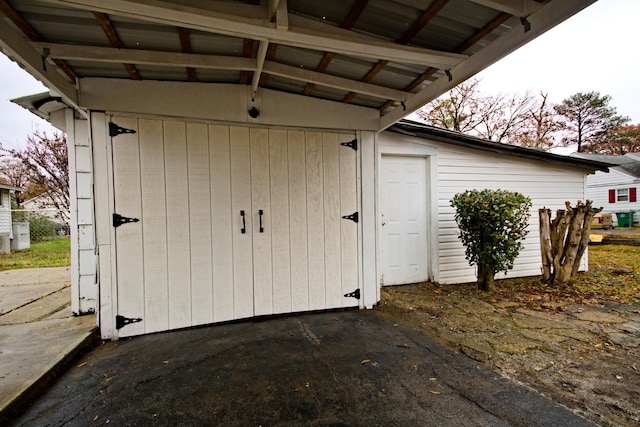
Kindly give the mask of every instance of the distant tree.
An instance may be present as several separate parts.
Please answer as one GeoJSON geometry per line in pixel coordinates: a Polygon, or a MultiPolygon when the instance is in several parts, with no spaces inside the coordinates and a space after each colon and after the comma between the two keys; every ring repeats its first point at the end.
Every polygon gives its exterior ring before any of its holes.
{"type": "Polygon", "coordinates": [[[16,165],[19,169],[20,173],[24,173],[28,181],[27,187],[37,189],[58,212],[60,219],[66,223],[69,219],[70,202],[69,191],[69,179],[67,145],[66,136],[61,133],[54,133],[51,137],[43,132],[35,131],[32,135],[28,136],[26,148],[22,149],[1,150],[4,160],[9,159],[8,163],[16,165]]]}
{"type": "Polygon", "coordinates": [[[629,125],[613,128],[608,131],[601,141],[585,145],[583,148],[584,152],[614,155],[623,155],[627,153],[636,153],[640,152],[640,123],[633,125],[629,125]]]}
{"type": "Polygon", "coordinates": [[[612,129],[622,126],[630,120],[628,117],[618,115],[615,107],[609,105],[612,99],[609,95],[602,95],[596,91],[584,93],[577,93],[562,101],[562,103],[554,107],[559,115],[563,116],[567,135],[562,141],[566,145],[577,144],[577,151],[581,152],[584,145],[591,145],[600,143],[604,141],[608,132],[612,129]]]}
{"type": "MultiPolygon", "coordinates": [[[[26,190],[29,185],[28,176],[28,172],[22,163],[22,162],[14,158],[7,157],[0,159],[0,178],[3,178],[6,183],[11,186],[23,188],[26,190]]],[[[17,205],[20,206],[24,200],[28,199],[29,197],[26,192],[17,192],[15,196],[17,205]]]]}
{"type": "Polygon", "coordinates": [[[555,145],[555,136],[562,127],[553,108],[548,103],[546,94],[541,93],[540,99],[529,92],[523,93],[487,95],[478,90],[479,79],[472,79],[457,86],[442,97],[430,102],[416,113],[430,125],[465,133],[489,140],[542,149],[547,149],[555,145]]]}
{"type": "Polygon", "coordinates": [[[514,136],[513,143],[526,147],[544,150],[552,148],[557,145],[556,141],[556,137],[564,128],[564,123],[558,119],[558,116],[552,105],[548,101],[548,94],[541,91],[540,98],[535,99],[533,105],[525,113],[527,119],[521,130],[514,136]]]}
{"type": "Polygon", "coordinates": [[[427,104],[416,112],[420,117],[428,123],[434,126],[463,133],[469,133],[477,127],[481,120],[480,111],[481,97],[478,90],[479,79],[470,79],[455,87],[448,92],[443,96],[427,104]]]}
{"type": "Polygon", "coordinates": [[[523,94],[516,93],[509,95],[502,94],[486,97],[480,104],[482,107],[480,114],[481,118],[480,123],[476,128],[478,135],[482,138],[498,142],[511,143],[516,140],[517,136],[527,127],[527,123],[529,119],[528,112],[534,107],[535,99],[529,91],[523,94]]]}

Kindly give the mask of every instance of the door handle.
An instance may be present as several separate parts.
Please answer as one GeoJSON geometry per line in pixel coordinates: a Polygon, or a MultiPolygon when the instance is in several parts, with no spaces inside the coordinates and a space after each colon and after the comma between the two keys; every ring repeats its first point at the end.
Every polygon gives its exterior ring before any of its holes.
{"type": "Polygon", "coordinates": [[[264,212],[261,208],[259,211],[259,232],[262,233],[264,232],[263,221],[263,216],[264,212]]]}
{"type": "Polygon", "coordinates": [[[240,213],[242,220],[242,224],[241,233],[244,234],[246,233],[246,228],[245,211],[243,210],[241,210],[240,213]]]}

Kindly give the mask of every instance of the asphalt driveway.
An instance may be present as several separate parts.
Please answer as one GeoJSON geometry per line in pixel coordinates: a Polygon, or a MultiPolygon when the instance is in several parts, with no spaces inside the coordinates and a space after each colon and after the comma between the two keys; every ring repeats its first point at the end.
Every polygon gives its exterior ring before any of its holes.
{"type": "Polygon", "coordinates": [[[513,383],[465,356],[447,349],[418,331],[384,318],[372,310],[315,313],[228,324],[145,336],[114,342],[105,342],[81,359],[16,421],[14,425],[81,426],[98,425],[135,426],[139,425],[310,426],[495,426],[509,425],[582,426],[592,424],[533,391],[513,383]]]}

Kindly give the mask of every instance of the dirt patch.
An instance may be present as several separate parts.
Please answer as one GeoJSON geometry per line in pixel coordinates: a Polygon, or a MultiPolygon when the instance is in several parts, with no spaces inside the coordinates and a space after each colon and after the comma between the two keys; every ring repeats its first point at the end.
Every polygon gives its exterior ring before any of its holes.
{"type": "Polygon", "coordinates": [[[608,426],[636,426],[640,423],[640,306],[607,301],[586,300],[578,298],[574,294],[558,292],[499,291],[492,294],[477,293],[474,285],[439,285],[422,282],[422,284],[383,288],[380,310],[383,315],[401,320],[494,369],[507,377],[525,384],[601,425],[608,426]]]}

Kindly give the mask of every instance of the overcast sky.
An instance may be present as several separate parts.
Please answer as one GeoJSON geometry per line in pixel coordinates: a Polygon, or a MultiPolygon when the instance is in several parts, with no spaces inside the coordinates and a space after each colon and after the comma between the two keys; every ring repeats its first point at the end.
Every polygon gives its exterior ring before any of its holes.
{"type": "MultiPolygon", "coordinates": [[[[599,0],[593,5],[536,39],[481,73],[481,89],[487,93],[508,92],[542,91],[549,94],[550,101],[557,103],[577,92],[597,91],[613,97],[611,105],[615,106],[620,114],[630,116],[633,123],[640,123],[640,56],[635,50],[640,39],[640,0],[599,0]]],[[[37,129],[48,132],[54,131],[48,123],[7,100],[40,92],[47,89],[2,54],[0,54],[0,143],[7,148],[22,147],[27,136],[37,129]]]]}

